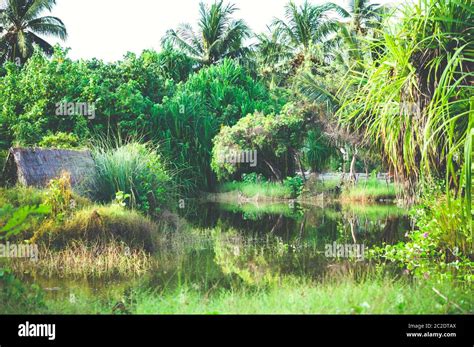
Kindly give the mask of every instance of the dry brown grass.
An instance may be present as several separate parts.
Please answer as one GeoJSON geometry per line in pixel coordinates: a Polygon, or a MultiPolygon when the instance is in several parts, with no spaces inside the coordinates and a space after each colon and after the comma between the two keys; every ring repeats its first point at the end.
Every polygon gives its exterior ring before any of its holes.
{"type": "Polygon", "coordinates": [[[98,243],[93,245],[88,245],[83,242],[74,242],[64,249],[58,250],[52,250],[44,245],[40,247],[38,260],[36,261],[15,259],[11,261],[12,270],[17,273],[30,273],[45,276],[84,277],[90,278],[120,276],[127,277],[141,275],[150,269],[153,264],[152,256],[143,250],[134,250],[129,248],[126,244],[117,242],[111,242],[104,246],[98,243]]]}

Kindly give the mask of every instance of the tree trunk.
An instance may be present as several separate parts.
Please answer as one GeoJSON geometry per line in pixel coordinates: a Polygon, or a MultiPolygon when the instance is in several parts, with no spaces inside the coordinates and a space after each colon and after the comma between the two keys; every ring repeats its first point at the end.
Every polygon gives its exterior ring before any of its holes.
{"type": "Polygon", "coordinates": [[[301,157],[297,151],[293,149],[294,150],[292,150],[294,154],[295,160],[298,164],[299,168],[300,171],[304,182],[306,182],[306,175],[305,177],[304,169],[302,164],[301,157]]]}
{"type": "Polygon", "coordinates": [[[265,164],[267,165],[275,177],[278,181],[283,182],[281,174],[281,172],[269,162],[268,161],[264,159],[265,164]]]}
{"type": "Polygon", "coordinates": [[[367,159],[364,159],[364,165],[366,176],[366,182],[368,182],[369,178],[369,171],[368,166],[367,159]]]}
{"type": "Polygon", "coordinates": [[[354,183],[358,180],[357,179],[355,171],[355,167],[356,159],[358,151],[356,147],[355,146],[353,153],[350,169],[349,179],[354,183]]]}

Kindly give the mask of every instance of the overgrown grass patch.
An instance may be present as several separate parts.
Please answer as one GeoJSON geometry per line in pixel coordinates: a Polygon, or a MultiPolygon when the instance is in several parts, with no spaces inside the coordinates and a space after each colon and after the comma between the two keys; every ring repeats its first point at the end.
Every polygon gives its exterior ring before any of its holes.
{"type": "Polygon", "coordinates": [[[385,182],[375,179],[370,179],[368,180],[360,180],[354,185],[346,185],[343,189],[341,194],[341,198],[346,200],[365,201],[370,201],[391,200],[395,199],[397,191],[394,183],[389,183],[385,182]]]}
{"type": "Polygon", "coordinates": [[[291,188],[280,183],[268,182],[251,183],[247,182],[240,182],[234,181],[225,183],[218,187],[218,191],[222,193],[233,192],[240,192],[244,197],[251,198],[263,198],[284,199],[288,199],[292,198],[292,192],[291,188]]]}
{"type": "Polygon", "coordinates": [[[103,206],[94,205],[75,212],[71,218],[63,222],[59,223],[52,219],[45,222],[35,236],[35,240],[42,241],[56,248],[62,248],[74,241],[83,241],[91,243],[98,243],[105,244],[111,241],[121,241],[126,243],[130,248],[139,249],[144,249],[148,251],[153,251],[154,247],[153,238],[158,231],[158,225],[138,212],[133,210],[126,209],[116,204],[103,206]]]}

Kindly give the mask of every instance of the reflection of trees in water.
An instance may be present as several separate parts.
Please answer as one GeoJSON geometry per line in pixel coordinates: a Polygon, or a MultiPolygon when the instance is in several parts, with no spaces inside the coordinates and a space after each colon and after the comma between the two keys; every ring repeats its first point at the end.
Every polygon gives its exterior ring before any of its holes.
{"type": "MultiPolygon", "coordinates": [[[[270,213],[263,209],[255,212],[251,209],[245,210],[239,207],[222,209],[216,204],[206,204],[198,208],[188,220],[192,226],[211,230],[211,244],[214,266],[220,269],[218,274],[212,266],[214,281],[221,275],[229,283],[237,278],[248,284],[277,282],[282,276],[287,275],[310,278],[319,278],[327,273],[332,277],[335,273],[352,271],[356,268],[363,269],[364,265],[353,266],[350,260],[347,265],[344,261],[326,257],[324,253],[325,245],[334,243],[362,243],[369,246],[384,242],[391,243],[396,242],[409,226],[407,220],[391,214],[389,209],[366,209],[362,207],[359,212],[337,205],[324,208],[318,207],[305,208],[304,213],[292,215],[285,212],[270,213]]],[[[198,274],[198,268],[192,267],[198,274]]],[[[194,261],[190,255],[189,262],[194,261]]]]}
{"type": "MultiPolygon", "coordinates": [[[[393,243],[400,239],[404,232],[410,228],[408,219],[389,212],[390,207],[382,206],[382,213],[370,215],[365,214],[366,210],[362,208],[359,212],[344,209],[338,204],[328,206],[324,208],[318,207],[310,207],[305,209],[303,213],[290,216],[288,214],[259,212],[251,215],[239,209],[237,205],[235,211],[221,210],[217,204],[204,204],[198,208],[188,221],[194,226],[206,228],[213,228],[218,225],[235,229],[242,233],[264,235],[269,233],[282,237],[286,242],[293,241],[318,243],[338,241],[356,243],[365,243],[369,245],[379,244],[383,242],[393,243]]],[[[366,209],[370,213],[372,206],[366,209]]]]}
{"type": "Polygon", "coordinates": [[[388,215],[376,219],[358,215],[350,212],[344,212],[342,215],[342,223],[340,223],[340,227],[346,234],[350,235],[350,240],[354,243],[363,243],[369,246],[377,244],[386,243],[392,244],[400,240],[405,231],[410,228],[409,218],[401,216],[388,215]]]}
{"type": "Polygon", "coordinates": [[[212,234],[214,243],[215,261],[221,267],[224,274],[238,276],[245,284],[256,285],[277,284],[285,276],[291,276],[305,278],[316,278],[321,276],[326,269],[327,260],[322,253],[312,249],[298,248],[297,244],[284,242],[281,237],[271,234],[267,234],[264,239],[251,236],[247,234],[243,234],[234,229],[228,229],[223,233],[220,228],[216,228],[212,234]]]}

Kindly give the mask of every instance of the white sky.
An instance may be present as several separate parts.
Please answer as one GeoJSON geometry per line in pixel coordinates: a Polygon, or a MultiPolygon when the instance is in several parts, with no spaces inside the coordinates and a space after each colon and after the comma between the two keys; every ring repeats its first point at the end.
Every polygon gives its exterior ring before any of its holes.
{"type": "MultiPolygon", "coordinates": [[[[57,0],[57,5],[53,10],[52,15],[59,17],[65,24],[69,34],[68,40],[60,45],[72,48],[68,56],[74,59],[94,57],[108,61],[118,60],[128,51],[139,53],[145,49],[152,48],[159,50],[161,38],[168,29],[176,28],[178,24],[188,22],[195,26],[198,18],[198,4],[201,0],[57,0]]],[[[260,32],[266,30],[266,25],[270,24],[274,17],[283,18],[284,6],[289,0],[232,0],[240,10],[235,13],[235,17],[244,19],[254,32],[260,32]]],[[[397,5],[403,0],[373,0],[373,3],[397,5]]],[[[333,2],[346,7],[348,0],[333,0],[333,2]]],[[[325,0],[312,0],[313,3],[323,3],[325,0]]],[[[59,42],[54,39],[46,39],[51,43],[59,42]]],[[[301,4],[304,0],[295,0],[296,4],[301,4]]],[[[213,0],[203,0],[207,3],[213,3],[213,0]]]]}

